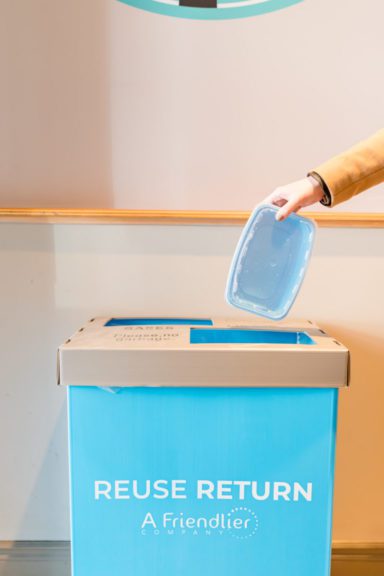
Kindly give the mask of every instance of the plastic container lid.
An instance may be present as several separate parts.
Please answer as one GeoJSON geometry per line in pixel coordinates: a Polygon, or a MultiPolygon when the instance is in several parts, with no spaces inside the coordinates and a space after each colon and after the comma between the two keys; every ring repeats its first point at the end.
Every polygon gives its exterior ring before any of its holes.
{"type": "Polygon", "coordinates": [[[281,222],[276,221],[277,208],[271,205],[259,205],[252,214],[244,228],[234,255],[227,282],[226,297],[228,303],[238,308],[275,320],[281,319],[287,315],[297,295],[305,275],[311,254],[315,235],[316,226],[312,220],[293,214],[281,222]]]}

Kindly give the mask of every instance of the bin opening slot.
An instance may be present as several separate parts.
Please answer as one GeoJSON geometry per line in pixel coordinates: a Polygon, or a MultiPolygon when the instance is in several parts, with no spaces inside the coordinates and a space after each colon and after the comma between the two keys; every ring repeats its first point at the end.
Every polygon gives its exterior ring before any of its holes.
{"type": "Polygon", "coordinates": [[[213,321],[209,319],[173,318],[113,318],[106,322],[104,326],[109,327],[115,326],[156,325],[188,325],[211,326],[213,325],[213,321]]]}
{"type": "Polygon", "coordinates": [[[191,328],[190,333],[190,344],[278,344],[315,345],[315,342],[306,332],[268,330],[250,329],[197,329],[191,328]]]}

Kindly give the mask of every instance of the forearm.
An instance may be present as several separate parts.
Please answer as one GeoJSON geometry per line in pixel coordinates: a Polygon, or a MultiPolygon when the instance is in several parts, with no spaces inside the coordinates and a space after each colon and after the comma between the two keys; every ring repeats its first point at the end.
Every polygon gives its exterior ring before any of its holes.
{"type": "Polygon", "coordinates": [[[366,140],[317,167],[312,172],[319,175],[326,185],[331,195],[332,200],[331,205],[333,206],[347,200],[355,195],[384,181],[384,128],[366,140]]]}

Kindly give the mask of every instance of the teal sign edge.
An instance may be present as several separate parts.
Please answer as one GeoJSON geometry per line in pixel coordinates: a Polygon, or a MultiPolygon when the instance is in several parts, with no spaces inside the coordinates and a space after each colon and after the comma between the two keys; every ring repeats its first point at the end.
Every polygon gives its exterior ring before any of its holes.
{"type": "MultiPolygon", "coordinates": [[[[283,9],[302,2],[305,0],[266,0],[257,4],[227,8],[197,8],[168,4],[162,1],[156,0],[119,0],[120,2],[143,10],[180,18],[199,20],[222,20],[242,18],[264,14],[283,9]]],[[[235,4],[236,0],[231,3],[235,4]]]]}

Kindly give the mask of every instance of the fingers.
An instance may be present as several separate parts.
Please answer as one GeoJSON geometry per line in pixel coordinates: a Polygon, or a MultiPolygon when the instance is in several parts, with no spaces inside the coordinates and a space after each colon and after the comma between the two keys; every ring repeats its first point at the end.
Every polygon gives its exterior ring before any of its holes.
{"type": "Polygon", "coordinates": [[[280,208],[276,215],[276,220],[279,221],[285,220],[290,214],[297,211],[303,207],[314,203],[317,199],[317,197],[314,198],[314,186],[308,178],[307,178],[291,183],[285,186],[281,186],[277,188],[266,198],[264,202],[272,204],[280,208]]]}
{"type": "Polygon", "coordinates": [[[278,221],[282,221],[286,219],[290,214],[297,211],[301,208],[301,204],[299,199],[292,197],[289,201],[284,204],[277,213],[276,216],[276,220],[278,221]]]}

